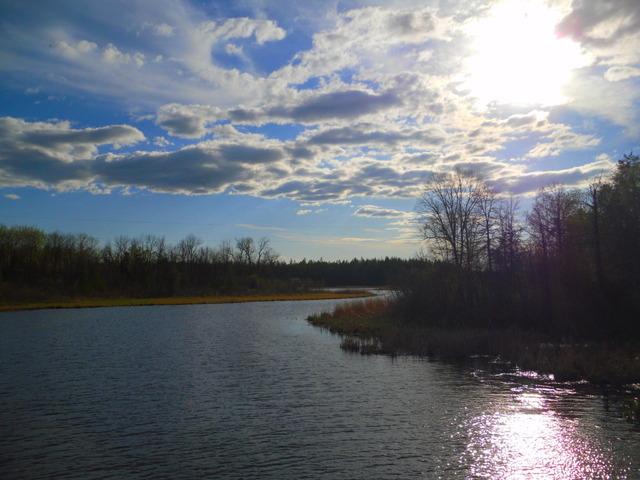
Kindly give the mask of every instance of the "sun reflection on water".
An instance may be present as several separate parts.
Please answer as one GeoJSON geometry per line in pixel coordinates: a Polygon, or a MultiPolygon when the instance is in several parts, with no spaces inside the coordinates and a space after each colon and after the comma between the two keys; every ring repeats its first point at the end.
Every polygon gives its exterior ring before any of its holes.
{"type": "Polygon", "coordinates": [[[613,469],[609,459],[608,445],[598,444],[589,433],[589,429],[598,427],[581,425],[579,419],[565,412],[553,408],[552,397],[545,393],[526,391],[515,391],[510,398],[505,398],[505,402],[497,402],[490,411],[473,417],[467,427],[470,439],[464,456],[472,466],[469,479],[557,479],[570,480],[626,478],[611,474],[613,469]]]}

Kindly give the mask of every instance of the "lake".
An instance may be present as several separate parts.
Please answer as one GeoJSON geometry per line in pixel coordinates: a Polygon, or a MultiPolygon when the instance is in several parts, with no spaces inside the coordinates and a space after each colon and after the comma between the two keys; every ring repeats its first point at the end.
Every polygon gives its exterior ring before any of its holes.
{"type": "Polygon", "coordinates": [[[615,395],[583,385],[563,384],[485,364],[454,365],[413,357],[359,356],[339,349],[339,338],[306,324],[308,314],[331,310],[338,300],[204,305],[108,308],[1,313],[0,323],[0,477],[8,479],[207,478],[248,479],[640,479],[640,428],[624,419],[615,395]]]}

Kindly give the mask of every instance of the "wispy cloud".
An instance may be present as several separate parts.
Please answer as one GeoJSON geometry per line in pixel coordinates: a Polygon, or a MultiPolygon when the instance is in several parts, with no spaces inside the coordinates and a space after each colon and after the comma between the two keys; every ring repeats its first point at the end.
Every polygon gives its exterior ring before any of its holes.
{"type": "Polygon", "coordinates": [[[262,226],[250,224],[235,224],[235,226],[249,229],[254,230],[275,231],[282,232],[288,230],[285,228],[269,226],[262,226]]]}
{"type": "Polygon", "coordinates": [[[410,215],[409,213],[391,209],[379,207],[374,205],[364,205],[359,208],[354,214],[356,216],[366,217],[385,218],[393,218],[406,217],[410,215]]]}

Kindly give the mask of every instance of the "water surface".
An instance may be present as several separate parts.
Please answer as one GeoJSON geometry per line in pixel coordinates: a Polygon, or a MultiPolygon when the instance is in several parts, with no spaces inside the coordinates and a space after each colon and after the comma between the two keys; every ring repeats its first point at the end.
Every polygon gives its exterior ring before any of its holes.
{"type": "Polygon", "coordinates": [[[390,479],[394,478],[493,479],[640,479],[640,431],[622,418],[619,407],[600,391],[475,367],[450,365],[417,358],[364,357],[340,351],[338,338],[306,324],[307,314],[330,309],[339,301],[305,301],[209,305],[108,308],[5,313],[0,315],[0,477],[7,478],[270,478],[390,479]]]}

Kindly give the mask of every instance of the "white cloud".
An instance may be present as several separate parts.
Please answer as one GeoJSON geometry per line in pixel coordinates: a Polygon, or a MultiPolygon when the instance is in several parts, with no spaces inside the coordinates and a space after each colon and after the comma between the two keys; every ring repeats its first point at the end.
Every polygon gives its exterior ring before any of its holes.
{"type": "Polygon", "coordinates": [[[98,146],[112,144],[131,145],[144,140],[144,135],[137,129],[124,125],[115,125],[106,127],[82,129],[72,129],[68,122],[49,123],[45,122],[28,123],[23,120],[4,116],[0,121],[0,176],[3,186],[46,185],[56,186],[71,182],[78,188],[86,188],[93,179],[91,161],[98,152],[98,146]]]}
{"type": "Polygon", "coordinates": [[[210,131],[206,126],[210,123],[226,118],[223,112],[218,107],[202,105],[183,105],[174,103],[162,106],[157,112],[156,123],[157,124],[168,131],[170,135],[188,138],[200,138],[210,131]]]}
{"type": "Polygon", "coordinates": [[[605,78],[611,82],[615,82],[625,80],[631,78],[640,76],[640,68],[627,66],[611,66],[605,73],[605,78]]]}
{"type": "Polygon", "coordinates": [[[286,229],[279,227],[274,227],[264,226],[249,224],[237,224],[233,225],[236,226],[250,229],[255,230],[260,230],[279,231],[286,231],[286,229]]]}
{"type": "Polygon", "coordinates": [[[142,25],[142,30],[150,30],[154,35],[162,37],[170,37],[174,35],[174,27],[166,23],[154,24],[155,23],[144,22],[142,25]]]}
{"type": "Polygon", "coordinates": [[[387,208],[380,207],[373,205],[363,205],[352,215],[357,216],[365,217],[382,218],[399,218],[406,217],[411,215],[410,213],[387,208]]]}
{"type": "Polygon", "coordinates": [[[373,242],[379,242],[380,240],[379,238],[375,238],[355,237],[343,237],[339,239],[342,242],[352,243],[373,242]]]}
{"type": "Polygon", "coordinates": [[[15,194],[5,194],[4,197],[11,200],[19,200],[21,197],[19,195],[15,194]]]}
{"type": "Polygon", "coordinates": [[[557,156],[568,150],[583,150],[600,145],[601,139],[593,135],[579,134],[573,131],[565,125],[557,125],[553,127],[552,132],[542,138],[538,144],[528,152],[528,157],[535,158],[553,156],[557,156]]]}
{"type": "Polygon", "coordinates": [[[156,136],[153,141],[153,144],[160,147],[166,147],[171,145],[173,144],[169,140],[164,137],[160,136],[156,136]]]}
{"type": "Polygon", "coordinates": [[[607,159],[597,159],[593,162],[579,166],[566,169],[551,170],[530,172],[520,171],[515,170],[512,176],[505,176],[496,182],[499,189],[517,194],[533,195],[540,186],[547,186],[553,184],[561,184],[567,186],[584,188],[597,177],[609,174],[615,167],[615,163],[607,159]]]}
{"type": "Polygon", "coordinates": [[[298,53],[295,58],[295,62],[272,75],[273,79],[290,83],[301,83],[316,76],[329,75],[333,72],[348,68],[359,69],[362,73],[385,66],[388,72],[416,68],[415,60],[419,57],[424,58],[433,45],[428,46],[426,42],[448,41],[460,30],[460,26],[448,18],[437,17],[429,9],[419,10],[399,10],[392,8],[367,7],[347,11],[338,15],[334,26],[313,35],[313,48],[307,51],[298,53]],[[410,54],[399,56],[395,48],[406,48],[410,54]]]}
{"type": "Polygon", "coordinates": [[[637,117],[634,106],[640,98],[637,79],[640,75],[640,49],[634,47],[640,44],[640,2],[633,0],[622,0],[614,2],[601,2],[573,1],[570,10],[557,27],[558,32],[571,38],[580,43],[583,52],[591,58],[591,67],[582,69],[567,87],[566,93],[571,99],[570,106],[582,114],[591,115],[599,115],[627,128],[628,132],[637,132],[637,117]],[[615,94],[612,94],[610,82],[619,82],[615,87],[615,94]],[[600,72],[605,69],[604,80],[600,72]]]}
{"type": "Polygon", "coordinates": [[[221,24],[213,21],[204,23],[200,26],[200,30],[204,32],[213,39],[219,39],[226,40],[234,38],[242,38],[255,37],[256,42],[260,45],[268,41],[282,40],[286,36],[286,32],[273,21],[247,18],[233,18],[227,20],[221,24]]]}
{"type": "Polygon", "coordinates": [[[243,47],[235,44],[226,44],[225,47],[225,52],[230,55],[242,55],[243,53],[243,47]]]}
{"type": "MultiPolygon", "coordinates": [[[[361,156],[334,162],[332,166],[322,166],[322,151],[309,150],[309,158],[300,158],[298,153],[305,145],[294,141],[282,142],[254,134],[243,133],[226,124],[213,130],[229,134],[174,151],[169,151],[97,154],[97,146],[111,143],[130,144],[144,140],[142,133],[132,127],[116,126],[79,130],[71,128],[68,123],[29,123],[19,119],[5,118],[0,121],[0,135],[3,145],[0,155],[0,177],[4,179],[3,186],[29,185],[61,189],[83,189],[92,190],[135,187],[156,192],[191,194],[206,194],[232,192],[269,198],[282,197],[313,205],[328,202],[342,202],[354,197],[416,198],[432,173],[449,169],[454,165],[472,168],[481,173],[500,189],[521,192],[533,191],[548,181],[560,181],[568,185],[582,182],[597,169],[611,168],[610,160],[601,158],[595,163],[585,167],[551,172],[528,172],[523,164],[512,164],[482,157],[447,163],[446,157],[437,157],[422,163],[402,152],[384,159],[361,156]]],[[[360,206],[353,215],[366,217],[408,219],[410,213],[369,204],[360,206]]],[[[585,140],[569,131],[562,133],[558,130],[550,137],[556,142],[574,145],[585,140]]],[[[301,209],[299,214],[306,214],[309,209],[301,209]]]]}
{"type": "Polygon", "coordinates": [[[96,43],[84,40],[81,40],[75,43],[68,43],[65,41],[60,40],[55,42],[51,44],[52,48],[58,51],[63,55],[71,58],[80,56],[80,55],[89,53],[97,49],[98,45],[96,43]]]}
{"type": "Polygon", "coordinates": [[[637,48],[630,48],[631,45],[637,45],[640,38],[640,3],[634,0],[622,0],[613,2],[583,1],[573,1],[571,10],[562,20],[558,26],[558,30],[561,34],[566,35],[581,43],[584,49],[589,52],[595,61],[621,64],[637,62],[640,58],[640,53],[637,48]]]}
{"type": "Polygon", "coordinates": [[[566,91],[571,100],[567,106],[584,115],[597,115],[612,121],[617,124],[628,128],[632,130],[637,128],[637,114],[633,106],[640,97],[640,92],[636,85],[621,82],[614,87],[606,79],[599,75],[592,74],[588,69],[578,73],[566,91]],[[612,88],[615,88],[615,95],[612,94],[612,88]]]}
{"type": "Polygon", "coordinates": [[[99,4],[85,4],[58,10],[48,2],[35,0],[28,5],[17,2],[7,7],[6,20],[0,28],[1,36],[12,41],[0,44],[4,60],[0,66],[0,71],[18,73],[32,84],[38,77],[46,91],[53,93],[81,92],[116,101],[132,109],[149,108],[172,102],[189,103],[212,102],[216,104],[230,106],[246,99],[260,100],[263,80],[252,77],[252,58],[248,58],[247,72],[224,68],[215,62],[212,52],[231,40],[245,41],[251,38],[257,47],[286,37],[286,32],[272,20],[261,19],[231,18],[215,23],[214,32],[198,28],[207,17],[205,12],[186,0],[165,0],[161,8],[149,9],[146,0],[130,0],[126,9],[118,8],[108,0],[99,4]],[[46,50],[41,45],[50,45],[46,50]]]}
{"type": "MultiPolygon", "coordinates": [[[[445,2],[425,8],[365,7],[322,16],[320,31],[301,31],[310,19],[267,19],[266,8],[261,19],[212,17],[188,2],[168,0],[163,8],[151,13],[144,2],[131,1],[132,8],[118,15],[107,12],[66,30],[51,28],[45,19],[12,45],[3,45],[10,60],[1,69],[30,80],[22,85],[41,85],[44,92],[58,91],[82,96],[87,93],[121,102],[137,113],[136,122],[155,112],[155,123],[169,135],[193,141],[174,140],[178,147],[154,130],[150,142],[166,151],[113,153],[118,144],[131,144],[144,138],[137,128],[120,124],[82,131],[60,122],[29,123],[14,118],[4,125],[22,123],[18,137],[9,137],[2,153],[2,179],[12,184],[34,184],[47,188],[72,184],[78,188],[117,187],[190,194],[229,192],[266,197],[285,197],[315,206],[327,202],[348,202],[351,197],[413,198],[431,174],[460,166],[476,169],[501,188],[529,193],[550,179],[563,178],[565,183],[582,182],[590,168],[533,173],[525,162],[577,150],[604,149],[605,137],[562,123],[563,113],[597,115],[627,127],[636,124],[638,67],[628,44],[636,36],[625,24],[613,22],[632,7],[591,9],[575,1],[563,24],[585,12],[590,25],[580,38],[572,29],[567,35],[578,40],[595,63],[576,72],[565,93],[570,99],[564,110],[492,105],[481,111],[459,81],[465,59],[473,49],[464,30],[471,16],[490,7],[492,3],[445,2]],[[263,55],[280,40],[284,51],[292,54],[270,70],[263,55]],[[286,127],[286,142],[266,137],[279,135],[274,124],[286,127]],[[295,52],[293,43],[303,37],[308,41],[308,50],[295,52]],[[32,46],[43,42],[53,48],[44,53],[32,46]],[[88,25],[103,25],[103,31],[89,31],[88,25]],[[522,149],[516,155],[509,152],[515,143],[522,149]]],[[[403,218],[404,212],[364,204],[355,215],[386,218],[403,218]]]]}
{"type": "Polygon", "coordinates": [[[109,43],[104,49],[102,53],[102,59],[107,62],[110,63],[134,64],[138,67],[142,67],[144,64],[144,55],[138,52],[132,55],[122,53],[116,46],[111,43],[109,43]]]}

